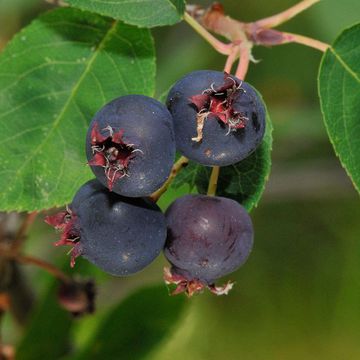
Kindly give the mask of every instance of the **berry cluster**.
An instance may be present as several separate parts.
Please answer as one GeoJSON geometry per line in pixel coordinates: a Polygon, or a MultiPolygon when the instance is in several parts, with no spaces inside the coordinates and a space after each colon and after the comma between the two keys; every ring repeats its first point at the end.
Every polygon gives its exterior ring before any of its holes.
{"type": "Polygon", "coordinates": [[[61,238],[54,245],[71,245],[71,266],[75,265],[75,259],[81,255],[103,270],[113,275],[123,276],[135,273],[146,267],[163,251],[172,268],[165,268],[165,280],[167,284],[175,284],[176,288],[173,293],[185,292],[189,295],[206,288],[217,294],[226,294],[232,286],[230,282],[220,287],[214,285],[215,280],[235,270],[245,262],[253,246],[253,228],[251,220],[245,209],[235,201],[221,197],[202,195],[188,195],[175,200],[164,214],[149,196],[162,186],[169,176],[174,162],[176,150],[191,160],[207,166],[223,166],[233,164],[249,156],[261,142],[265,129],[265,112],[264,105],[254,89],[248,84],[228,74],[215,71],[197,71],[189,74],[178,81],[169,92],[166,106],[151,98],[139,95],[123,96],[105,105],[94,117],[90,124],[86,139],[86,152],[88,163],[96,177],[81,187],[66,210],[46,218],[46,222],[61,231],[61,238]]]}

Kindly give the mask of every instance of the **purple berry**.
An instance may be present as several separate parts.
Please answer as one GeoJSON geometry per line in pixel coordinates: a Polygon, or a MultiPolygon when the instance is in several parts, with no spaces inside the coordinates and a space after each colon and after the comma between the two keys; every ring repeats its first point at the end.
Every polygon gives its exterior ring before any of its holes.
{"type": "Polygon", "coordinates": [[[237,202],[228,198],[200,195],[186,195],[173,202],[166,212],[168,235],[164,250],[164,254],[172,266],[171,270],[166,269],[165,276],[166,283],[175,283],[177,287],[174,293],[185,291],[189,296],[207,286],[213,292],[217,294],[227,293],[232,287],[231,282],[219,288],[214,285],[215,280],[236,270],[247,260],[253,245],[253,227],[250,217],[244,208],[237,202]]]}
{"type": "Polygon", "coordinates": [[[227,166],[238,162],[249,156],[262,141],[265,130],[265,108],[261,99],[253,87],[231,75],[217,71],[203,70],[193,72],[185,76],[177,82],[169,92],[167,104],[174,120],[175,133],[177,150],[190,159],[204,165],[213,166],[227,166]]]}
{"type": "Polygon", "coordinates": [[[88,163],[99,181],[110,190],[124,196],[135,197],[147,196],[159,189],[169,176],[175,157],[175,143],[172,117],[165,106],[152,98],[140,95],[128,95],[116,99],[104,106],[95,116],[90,124],[87,135],[86,148],[88,163]]]}
{"type": "Polygon", "coordinates": [[[119,276],[130,275],[143,269],[156,258],[163,248],[166,238],[166,223],[165,218],[160,209],[156,204],[145,198],[127,198],[109,191],[95,180],[91,180],[81,187],[67,210],[46,218],[46,222],[62,232],[61,239],[54,245],[69,245],[73,247],[71,254],[71,266],[74,266],[76,257],[81,255],[106,272],[119,276]]]}

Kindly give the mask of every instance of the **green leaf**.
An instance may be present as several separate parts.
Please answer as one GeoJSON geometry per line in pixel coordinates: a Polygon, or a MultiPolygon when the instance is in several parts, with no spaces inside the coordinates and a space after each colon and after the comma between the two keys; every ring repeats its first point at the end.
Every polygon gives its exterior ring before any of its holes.
{"type": "Polygon", "coordinates": [[[358,192],[360,192],[360,121],[359,123],[360,114],[360,23],[347,29],[337,38],[332,47],[327,50],[324,55],[320,66],[319,75],[319,93],[323,115],[328,134],[336,153],[358,192]]]}
{"type": "Polygon", "coordinates": [[[186,299],[182,296],[171,297],[168,293],[166,287],[163,285],[142,289],[130,296],[110,311],[99,325],[95,333],[82,353],[75,357],[76,360],[85,359],[99,360],[116,358],[117,359],[141,359],[158,345],[175,325],[185,307],[186,299]]]}
{"type": "Polygon", "coordinates": [[[185,8],[184,0],[64,0],[71,5],[82,9],[87,10],[114,18],[114,19],[121,20],[127,23],[141,27],[152,27],[166,25],[171,25],[180,21],[184,12],[185,8]]]}
{"type": "MultiPolygon", "coordinates": [[[[265,184],[268,179],[271,167],[272,133],[273,127],[269,116],[267,112],[266,129],[263,142],[255,152],[247,158],[240,162],[230,166],[222,167],[221,166],[216,195],[231,198],[239,202],[249,211],[255,207],[259,201],[265,188],[265,184]]],[[[187,167],[180,172],[173,183],[175,189],[185,183],[189,184],[190,188],[197,187],[199,193],[206,194],[211,173],[211,168],[202,166],[191,162],[187,167]]]]}
{"type": "Polygon", "coordinates": [[[68,350],[70,342],[70,331],[73,320],[71,315],[60,307],[56,297],[58,281],[51,277],[50,284],[33,315],[30,322],[27,327],[23,337],[17,348],[16,355],[16,359],[21,360],[54,359],[58,359],[68,350]]]}
{"type": "Polygon", "coordinates": [[[85,151],[85,136],[88,124],[96,111],[109,101],[119,96],[131,93],[152,95],[154,90],[155,64],[153,42],[148,30],[140,29],[93,14],[70,8],[64,8],[45,14],[23,30],[11,41],[0,57],[0,210],[32,211],[62,205],[70,201],[77,189],[92,176],[86,164],[85,151]]]}

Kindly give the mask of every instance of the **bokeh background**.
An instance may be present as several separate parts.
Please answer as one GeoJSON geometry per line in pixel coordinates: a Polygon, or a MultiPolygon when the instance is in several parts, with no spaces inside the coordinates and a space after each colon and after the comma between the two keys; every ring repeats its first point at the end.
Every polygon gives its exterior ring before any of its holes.
{"type": "MultiPolygon", "coordinates": [[[[160,360],[265,359],[360,359],[360,212],[359,199],[331,147],[322,120],[317,91],[317,75],[321,52],[295,44],[290,44],[272,48],[255,48],[253,53],[259,63],[251,64],[247,78],[263,95],[274,125],[273,163],[272,172],[262,200],[252,214],[255,227],[255,247],[246,265],[229,277],[237,282],[230,296],[216,297],[206,293],[188,300],[179,320],[174,323],[171,331],[154,350],[143,358],[160,360]]],[[[153,30],[158,55],[157,94],[161,94],[180,77],[190,71],[200,69],[222,70],[226,58],[217,53],[185,23],[153,30]]],[[[97,313],[77,321],[73,333],[74,348],[79,349],[86,344],[98,322],[108,308],[142,286],[161,283],[165,258],[161,257],[139,275],[121,279],[109,277],[80,260],[73,271],[95,277],[98,284],[97,313]]],[[[331,43],[342,29],[360,20],[360,0],[324,0],[279,29],[310,36],[331,43]]],[[[42,0],[0,0],[0,48],[6,45],[14,33],[31,21],[39,13],[51,7],[42,0]]],[[[227,14],[244,21],[249,21],[274,14],[296,3],[289,0],[223,0],[227,14]]],[[[51,242],[55,240],[55,233],[38,219],[26,244],[26,252],[59,264],[67,262],[65,251],[53,248],[51,242]]],[[[38,300],[34,306],[40,308],[45,294],[55,293],[52,279],[40,270],[23,267],[29,285],[38,300]]],[[[2,323],[2,338],[5,343],[18,344],[31,328],[17,326],[7,314],[2,323]]],[[[49,312],[51,321],[45,322],[42,331],[51,333],[51,327],[56,325],[56,314],[49,312]]],[[[165,208],[172,197],[186,191],[185,187],[178,194],[170,193],[160,202],[165,208]]],[[[36,360],[36,354],[21,357],[36,360]]],[[[198,1],[199,4],[210,5],[211,1],[198,1]]],[[[129,349],[138,345],[129,342],[129,349]]],[[[29,340],[36,342],[36,335],[29,340]]]]}

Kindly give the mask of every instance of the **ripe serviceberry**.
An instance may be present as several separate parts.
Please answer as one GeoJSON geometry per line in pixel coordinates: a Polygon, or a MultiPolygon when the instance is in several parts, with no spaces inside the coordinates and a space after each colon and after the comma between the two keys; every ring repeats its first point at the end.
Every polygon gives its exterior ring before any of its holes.
{"type": "Polygon", "coordinates": [[[90,124],[86,141],[86,151],[89,165],[99,181],[113,191],[123,196],[136,197],[147,196],[159,189],[169,176],[175,157],[175,143],[172,116],[163,104],[149,97],[140,95],[126,95],[118,98],[105,105],[94,117],[90,124]]]}
{"type": "Polygon", "coordinates": [[[265,108],[261,99],[253,87],[231,75],[217,71],[203,70],[193,72],[180,79],[170,90],[167,101],[168,108],[173,116],[177,149],[185,156],[203,165],[216,166],[227,166],[238,162],[249,156],[257,147],[263,138],[265,130],[265,108]]]}
{"type": "Polygon", "coordinates": [[[81,187],[72,202],[66,210],[45,219],[46,222],[62,232],[60,240],[55,245],[72,245],[71,258],[71,266],[75,266],[75,258],[81,255],[103,270],[111,274],[120,276],[132,274],[141,270],[151,263],[161,251],[166,239],[166,225],[165,218],[160,209],[156,204],[145,198],[127,198],[109,191],[96,180],[91,180],[81,187]]]}
{"type": "Polygon", "coordinates": [[[164,254],[171,264],[171,269],[165,269],[165,280],[168,285],[172,283],[178,285],[174,293],[186,292],[190,296],[206,287],[216,294],[227,294],[232,287],[232,282],[220,287],[214,285],[215,280],[236,270],[247,260],[253,245],[253,228],[251,220],[247,212],[240,204],[233,200],[221,197],[201,195],[186,195],[174,201],[165,213],[168,230],[168,235],[164,250],[164,254]]]}

